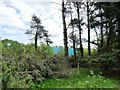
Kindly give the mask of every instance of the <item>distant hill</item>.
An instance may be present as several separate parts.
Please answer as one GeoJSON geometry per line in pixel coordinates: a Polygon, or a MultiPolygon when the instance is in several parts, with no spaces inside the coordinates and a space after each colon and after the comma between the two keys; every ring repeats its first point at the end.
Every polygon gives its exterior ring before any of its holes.
{"type": "MultiPolygon", "coordinates": [[[[52,47],[55,54],[56,54],[60,51],[64,51],[64,48],[63,47],[59,47],[55,46],[53,47],[52,47]]],[[[70,48],[68,49],[69,55],[74,55],[73,50],[73,48],[70,48]]]]}

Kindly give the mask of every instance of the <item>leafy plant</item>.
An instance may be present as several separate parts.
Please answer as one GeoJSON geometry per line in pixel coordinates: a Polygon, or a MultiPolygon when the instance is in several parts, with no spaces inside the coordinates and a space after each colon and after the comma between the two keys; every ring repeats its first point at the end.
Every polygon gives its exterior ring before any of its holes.
{"type": "Polygon", "coordinates": [[[120,54],[120,50],[112,50],[111,52],[102,54],[97,58],[99,62],[100,67],[102,70],[106,70],[112,68],[118,68],[119,66],[119,60],[120,54]]]}
{"type": "Polygon", "coordinates": [[[13,61],[5,61],[5,59],[2,65],[2,86],[4,89],[7,88],[29,88],[31,84],[33,84],[32,78],[31,75],[30,75],[26,72],[25,72],[22,74],[20,73],[18,67],[17,67],[15,62],[13,61]]]}
{"type": "Polygon", "coordinates": [[[116,86],[114,83],[114,82],[109,79],[107,79],[99,75],[95,75],[89,76],[90,75],[87,76],[80,81],[79,80],[76,86],[76,87],[85,88],[115,88],[116,86]]]}
{"type": "Polygon", "coordinates": [[[41,53],[44,57],[45,58],[48,56],[53,56],[54,54],[52,47],[49,46],[44,44],[41,44],[39,48],[40,55],[41,53]]]}

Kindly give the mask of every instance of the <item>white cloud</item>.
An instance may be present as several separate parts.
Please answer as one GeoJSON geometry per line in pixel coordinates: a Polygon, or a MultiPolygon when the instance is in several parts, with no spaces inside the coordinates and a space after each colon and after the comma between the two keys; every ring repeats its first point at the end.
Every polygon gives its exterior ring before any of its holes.
{"type": "Polygon", "coordinates": [[[14,9],[12,8],[7,7],[4,5],[2,5],[0,9],[0,18],[1,16],[0,20],[1,18],[0,25],[8,26],[12,26],[15,27],[13,26],[20,28],[25,27],[25,26],[21,20],[20,20],[18,15],[14,9]]]}
{"type": "Polygon", "coordinates": [[[25,1],[21,0],[14,0],[11,5],[12,5],[16,8],[20,10],[20,14],[19,12],[18,14],[23,21],[26,22],[27,21],[28,23],[31,19],[31,15],[36,11],[27,4],[23,2],[25,1]]]}
{"type": "MultiPolygon", "coordinates": [[[[29,2],[22,0],[11,0],[11,2],[9,3],[4,3],[3,0],[1,4],[0,2],[0,29],[2,33],[2,39],[7,38],[19,41],[20,42],[26,43],[30,42],[29,39],[29,38],[31,38],[24,34],[27,29],[31,29],[30,28],[29,24],[30,26],[31,17],[34,13],[35,14],[42,19],[42,25],[46,28],[44,29],[48,30],[51,36],[50,38],[51,38],[54,43],[51,45],[59,45],[63,46],[63,32],[62,21],[61,10],[60,12],[61,6],[61,0],[55,0],[57,1],[51,0],[45,1],[44,3],[40,3],[44,1],[43,0],[39,0],[39,2],[30,3],[32,2],[28,1],[29,2]],[[59,3],[57,4],[53,3],[49,3],[53,1],[59,3]]],[[[87,39],[87,30],[85,29],[82,36],[83,37],[87,39]]],[[[87,47],[87,44],[84,44],[85,47],[87,47]]]]}
{"type": "Polygon", "coordinates": [[[56,44],[61,44],[63,39],[61,37],[62,33],[62,29],[59,27],[57,25],[55,21],[57,21],[61,20],[58,16],[60,11],[57,11],[55,8],[59,5],[48,3],[34,3],[30,4],[32,3],[27,3],[23,1],[19,0],[11,0],[11,2],[10,3],[6,3],[2,2],[0,5],[1,9],[0,7],[0,18],[1,16],[0,20],[1,20],[0,22],[1,32],[5,32],[3,33],[2,34],[2,38],[7,38],[16,40],[20,41],[25,42],[27,38],[26,39],[26,35],[22,35],[24,34],[26,29],[29,29],[30,19],[31,21],[31,15],[35,13],[36,14],[39,16],[40,14],[42,19],[43,24],[48,31],[49,31],[51,35],[53,35],[57,34],[57,37],[56,38],[52,38],[54,42],[54,46],[56,44]],[[53,20],[52,18],[54,18],[54,22],[53,20]],[[17,35],[19,34],[19,36],[15,36],[17,35]],[[29,25],[26,25],[27,24],[29,25]],[[11,36],[12,35],[14,36],[11,36]]]}

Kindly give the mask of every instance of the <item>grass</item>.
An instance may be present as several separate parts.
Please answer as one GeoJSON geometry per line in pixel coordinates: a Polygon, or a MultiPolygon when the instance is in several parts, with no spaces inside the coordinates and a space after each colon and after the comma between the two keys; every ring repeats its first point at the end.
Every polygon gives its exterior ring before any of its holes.
{"type": "Polygon", "coordinates": [[[97,74],[99,73],[97,71],[95,75],[94,72],[87,69],[82,69],[84,68],[80,69],[80,74],[78,75],[76,75],[76,69],[74,69],[72,70],[72,74],[67,78],[61,78],[47,79],[42,82],[42,83],[39,84],[35,84],[31,87],[34,88],[117,88],[118,86],[117,87],[117,82],[115,80],[106,78],[97,74]]]}

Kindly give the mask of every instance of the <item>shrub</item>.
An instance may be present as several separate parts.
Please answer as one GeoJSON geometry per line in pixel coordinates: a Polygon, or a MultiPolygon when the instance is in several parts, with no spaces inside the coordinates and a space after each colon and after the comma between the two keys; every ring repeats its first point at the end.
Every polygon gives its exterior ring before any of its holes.
{"type": "Polygon", "coordinates": [[[17,67],[15,62],[13,61],[6,61],[4,60],[2,64],[2,86],[4,89],[7,88],[29,88],[30,85],[33,84],[32,77],[31,75],[26,72],[25,71],[22,75],[18,70],[19,70],[18,67],[17,67]]]}
{"type": "Polygon", "coordinates": [[[9,58],[4,58],[3,56],[4,60],[4,63],[3,61],[2,67],[3,75],[2,73],[3,79],[3,88],[13,88],[20,87],[27,88],[32,86],[30,85],[34,83],[38,83],[42,82],[45,78],[62,77],[67,77],[69,73],[68,71],[65,71],[66,66],[65,62],[62,61],[64,60],[60,60],[56,57],[49,57],[43,60],[33,60],[35,59],[31,56],[27,57],[29,56],[19,59],[17,58],[13,59],[9,58]]]}
{"type": "Polygon", "coordinates": [[[117,69],[119,66],[119,60],[120,54],[120,50],[113,50],[110,52],[102,54],[97,58],[99,62],[100,68],[103,70],[105,70],[116,67],[117,69]]]}
{"type": "Polygon", "coordinates": [[[44,58],[51,56],[55,55],[54,54],[52,47],[48,46],[49,45],[42,44],[41,46],[40,44],[39,50],[40,54],[44,56],[44,58]]]}
{"type": "Polygon", "coordinates": [[[65,76],[66,78],[66,73],[63,68],[66,68],[66,64],[62,61],[65,61],[62,56],[62,59],[60,54],[60,57],[59,55],[53,56],[54,54],[52,48],[49,46],[44,45],[38,46],[38,52],[36,53],[34,53],[34,48],[33,44],[25,45],[21,44],[17,42],[6,40],[4,41],[3,42],[3,51],[2,56],[3,61],[2,66],[2,75],[3,79],[2,80],[3,84],[3,88],[14,88],[18,87],[23,88],[21,87],[26,88],[31,87],[31,84],[36,83],[42,82],[45,78],[53,78],[54,76],[63,77],[65,76]],[[61,73],[63,74],[60,74],[61,73]]]}

